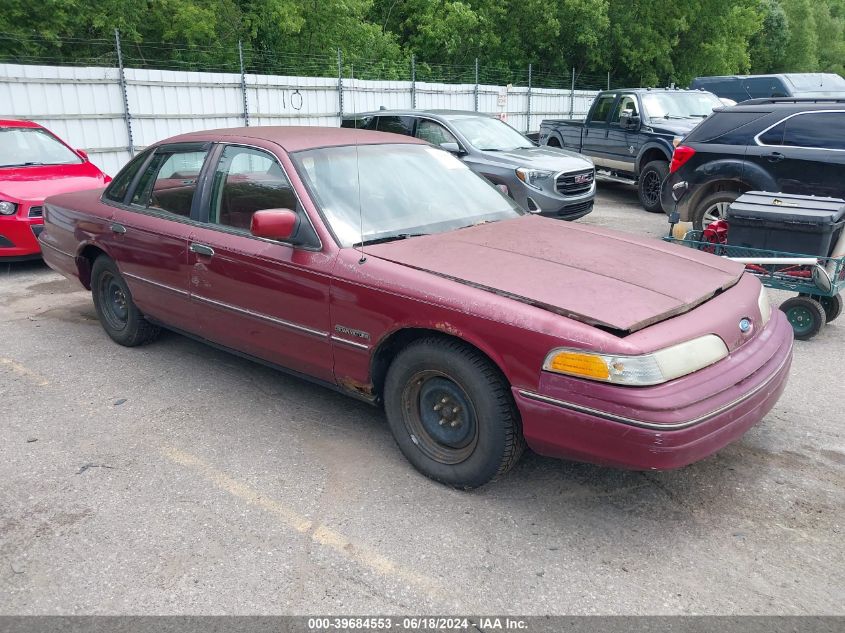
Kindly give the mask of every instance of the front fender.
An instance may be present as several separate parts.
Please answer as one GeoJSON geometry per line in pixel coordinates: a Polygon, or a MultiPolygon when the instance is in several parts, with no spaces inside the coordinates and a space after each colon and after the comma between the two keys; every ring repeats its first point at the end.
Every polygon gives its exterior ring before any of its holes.
{"type": "Polygon", "coordinates": [[[637,156],[635,164],[636,175],[639,174],[642,168],[649,162],[655,160],[651,154],[654,154],[653,150],[659,151],[666,161],[670,162],[674,148],[670,140],[660,138],[649,140],[641,149],[637,156]],[[647,155],[649,160],[644,160],[647,155]]]}

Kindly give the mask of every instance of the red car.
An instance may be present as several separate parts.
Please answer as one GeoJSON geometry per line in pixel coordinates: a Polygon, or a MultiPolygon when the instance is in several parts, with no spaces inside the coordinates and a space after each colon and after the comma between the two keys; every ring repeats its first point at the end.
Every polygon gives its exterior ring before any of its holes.
{"type": "Polygon", "coordinates": [[[42,205],[46,196],[66,192],[98,188],[109,182],[110,178],[89,161],[84,151],[72,149],[48,130],[33,122],[0,119],[0,260],[7,261],[41,257],[37,236],[42,228],[42,205]]]}
{"type": "Polygon", "coordinates": [[[156,144],[130,162],[103,193],[89,191],[54,196],[46,202],[42,246],[47,264],[90,289],[103,328],[118,343],[133,347],[153,340],[162,325],[384,406],[388,423],[402,452],[423,474],[456,487],[476,487],[511,469],[526,444],[538,453],[636,469],[672,469],[700,460],[740,437],[772,408],[785,386],[792,356],[792,332],[783,314],[770,308],[764,289],[741,265],[697,251],[599,228],[529,215],[446,151],[404,136],[348,129],[254,127],[185,134],[156,144]]]}

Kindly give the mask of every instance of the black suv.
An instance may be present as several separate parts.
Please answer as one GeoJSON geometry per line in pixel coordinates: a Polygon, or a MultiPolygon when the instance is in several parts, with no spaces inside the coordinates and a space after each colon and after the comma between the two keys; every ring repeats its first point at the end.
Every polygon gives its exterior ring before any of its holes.
{"type": "Polygon", "coordinates": [[[662,204],[667,213],[673,210],[672,187],[680,182],[688,182],[689,190],[678,204],[681,221],[692,221],[697,229],[725,216],[728,206],[743,192],[751,190],[845,198],[845,99],[812,99],[774,98],[748,100],[737,106],[717,110],[688,134],[674,151],[669,175],[662,185],[662,204]]]}

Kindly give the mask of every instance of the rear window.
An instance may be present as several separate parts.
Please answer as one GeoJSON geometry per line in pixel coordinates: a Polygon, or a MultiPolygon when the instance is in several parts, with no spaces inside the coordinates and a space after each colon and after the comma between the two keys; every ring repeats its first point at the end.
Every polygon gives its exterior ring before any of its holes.
{"type": "Polygon", "coordinates": [[[703,143],[717,141],[724,144],[747,144],[760,127],[751,124],[769,115],[769,112],[757,112],[726,111],[714,113],[700,124],[685,138],[685,142],[696,142],[703,143]]]}

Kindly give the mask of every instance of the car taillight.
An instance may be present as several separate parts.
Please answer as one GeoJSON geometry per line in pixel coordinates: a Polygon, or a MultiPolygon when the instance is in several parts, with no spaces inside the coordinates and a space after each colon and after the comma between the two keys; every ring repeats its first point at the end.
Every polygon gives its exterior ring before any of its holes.
{"type": "Polygon", "coordinates": [[[674,173],[681,167],[695,154],[695,150],[689,146],[679,145],[674,150],[670,166],[670,173],[674,173]]]}

